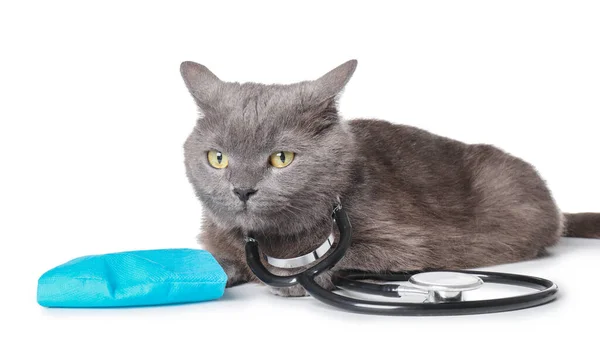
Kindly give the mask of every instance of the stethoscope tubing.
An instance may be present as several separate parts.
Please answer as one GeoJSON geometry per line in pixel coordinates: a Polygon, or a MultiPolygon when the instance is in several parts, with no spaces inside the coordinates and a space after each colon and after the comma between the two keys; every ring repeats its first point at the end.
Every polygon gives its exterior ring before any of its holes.
{"type": "MultiPolygon", "coordinates": [[[[558,287],[552,281],[542,278],[508,273],[473,271],[459,271],[462,273],[475,274],[485,282],[492,283],[528,287],[536,290],[535,292],[511,297],[484,300],[431,302],[417,303],[367,300],[349,297],[324,289],[315,281],[315,277],[331,268],[342,259],[352,240],[352,228],[347,214],[344,209],[338,206],[334,211],[334,219],[340,231],[340,240],[335,249],[318,263],[304,271],[288,276],[279,276],[272,273],[263,265],[257,241],[250,237],[246,238],[245,249],[248,266],[258,279],[271,286],[281,288],[301,284],[311,296],[328,305],[357,313],[383,315],[412,316],[435,316],[462,315],[503,312],[528,308],[548,303],[556,298],[558,287]]],[[[360,280],[365,279],[400,282],[408,280],[415,272],[381,274],[349,271],[338,271],[333,273],[332,280],[336,287],[357,292],[399,298],[395,285],[366,283],[360,280]]]]}
{"type": "MultiPolygon", "coordinates": [[[[551,281],[541,278],[514,274],[494,272],[466,271],[460,270],[461,273],[473,274],[479,277],[486,283],[491,283],[526,287],[536,289],[533,293],[510,297],[483,300],[461,301],[451,301],[436,303],[419,303],[363,300],[337,294],[321,287],[312,279],[301,275],[298,282],[306,289],[309,294],[318,300],[329,305],[358,313],[386,315],[411,316],[436,316],[463,315],[504,312],[528,308],[545,304],[555,299],[558,291],[557,285],[551,281]]],[[[357,278],[364,279],[393,281],[398,282],[407,281],[413,273],[379,274],[341,271],[333,274],[333,282],[337,287],[357,292],[378,295],[399,297],[396,292],[391,292],[392,285],[384,285],[369,283],[356,283],[357,278]],[[346,281],[351,280],[352,284],[346,281]]]]}

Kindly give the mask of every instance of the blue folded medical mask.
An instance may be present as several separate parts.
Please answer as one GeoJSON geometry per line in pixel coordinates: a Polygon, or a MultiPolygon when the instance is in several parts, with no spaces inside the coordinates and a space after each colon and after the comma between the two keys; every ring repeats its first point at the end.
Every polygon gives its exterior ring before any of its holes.
{"type": "Polygon", "coordinates": [[[128,251],[116,253],[79,257],[46,272],[38,279],[37,302],[44,307],[70,307],[74,308],[97,307],[123,307],[173,304],[206,301],[220,298],[224,293],[227,277],[223,269],[209,252],[203,250],[187,249],[161,249],[155,250],[128,251]]]}

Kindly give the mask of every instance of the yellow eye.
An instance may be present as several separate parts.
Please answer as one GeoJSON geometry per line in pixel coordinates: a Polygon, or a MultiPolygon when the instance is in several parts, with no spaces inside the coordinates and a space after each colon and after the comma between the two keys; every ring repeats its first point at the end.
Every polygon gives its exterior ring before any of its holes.
{"type": "Polygon", "coordinates": [[[293,152],[281,151],[280,152],[276,152],[272,154],[271,153],[270,160],[271,165],[277,168],[283,168],[288,166],[293,160],[295,155],[293,152]]]}
{"type": "Polygon", "coordinates": [[[218,169],[222,169],[228,166],[228,156],[223,153],[219,151],[212,150],[208,152],[207,156],[209,164],[213,167],[218,169]]]}

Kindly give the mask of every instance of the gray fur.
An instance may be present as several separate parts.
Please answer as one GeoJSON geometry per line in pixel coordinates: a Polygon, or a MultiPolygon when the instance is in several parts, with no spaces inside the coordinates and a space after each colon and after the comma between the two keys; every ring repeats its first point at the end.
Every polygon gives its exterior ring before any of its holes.
{"type": "MultiPolygon", "coordinates": [[[[379,120],[339,120],[336,99],[354,72],[357,64],[353,59],[315,80],[286,85],[224,82],[203,66],[192,62],[181,63],[181,74],[201,113],[196,126],[184,145],[187,175],[205,211],[200,242],[224,265],[229,278],[228,286],[255,280],[244,261],[243,233],[252,233],[259,239],[261,248],[274,257],[291,257],[311,251],[319,245],[332,230],[331,213],[336,197],[340,197],[353,225],[353,243],[346,256],[337,268],[382,272],[440,268],[472,268],[531,259],[541,254],[564,234],[564,219],[544,181],[531,165],[490,145],[481,144],[469,145],[415,128],[379,120]],[[268,162],[269,154],[278,151],[291,151],[297,154],[291,165],[282,169],[271,167],[268,162]],[[229,167],[215,170],[207,163],[206,152],[212,149],[229,154],[229,167]],[[259,190],[245,204],[233,192],[233,188],[251,188],[259,190]]],[[[585,214],[585,237],[600,237],[600,214],[585,214]]],[[[288,296],[305,295],[301,287],[275,290],[275,294],[288,296]]],[[[328,273],[319,278],[321,285],[332,288],[328,273]]],[[[572,225],[567,230],[582,229],[572,225]]],[[[572,220],[579,220],[578,216],[568,216],[572,220]]]]}

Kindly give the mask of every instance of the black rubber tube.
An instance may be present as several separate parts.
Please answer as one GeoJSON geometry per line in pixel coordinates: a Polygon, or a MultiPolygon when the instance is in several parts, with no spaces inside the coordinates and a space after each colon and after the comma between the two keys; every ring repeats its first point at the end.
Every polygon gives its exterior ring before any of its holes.
{"type": "MultiPolygon", "coordinates": [[[[352,240],[352,228],[346,212],[341,207],[334,210],[334,219],[340,231],[340,240],[333,252],[317,264],[303,272],[288,276],[277,276],[266,269],[261,260],[257,241],[247,237],[245,247],[247,263],[252,271],[264,283],[274,287],[288,287],[300,284],[317,300],[332,306],[353,312],[380,315],[425,316],[461,315],[502,312],[528,308],[548,303],[556,298],[558,287],[551,281],[540,278],[515,274],[493,272],[459,271],[463,273],[475,274],[485,282],[528,287],[537,290],[536,292],[513,297],[473,301],[453,301],[434,303],[418,303],[390,302],[363,300],[344,296],[324,289],[315,282],[314,278],[321,273],[330,269],[342,259],[352,240]]],[[[407,281],[415,272],[380,274],[348,271],[339,271],[333,274],[332,281],[338,287],[365,293],[387,296],[398,296],[393,285],[376,284],[360,281],[366,279],[385,281],[407,281]]]]}
{"type": "MultiPolygon", "coordinates": [[[[474,274],[481,278],[484,282],[527,287],[538,290],[533,293],[512,297],[485,300],[444,302],[438,303],[415,303],[370,301],[353,298],[337,294],[322,288],[312,279],[301,274],[298,279],[299,283],[306,289],[309,294],[318,300],[332,306],[359,313],[386,315],[413,316],[429,316],[462,315],[503,312],[533,307],[547,303],[555,299],[559,288],[551,281],[540,278],[515,274],[492,272],[466,271],[460,273],[474,274]]],[[[384,275],[365,273],[338,272],[334,274],[334,279],[338,282],[343,279],[355,280],[359,278],[392,281],[406,281],[413,273],[388,274],[384,275]]],[[[356,291],[368,293],[370,291],[358,288],[356,291]]],[[[386,295],[378,293],[370,294],[386,295]]]]}

